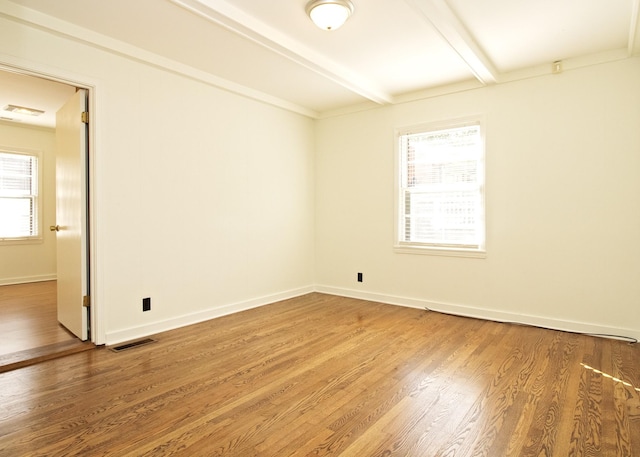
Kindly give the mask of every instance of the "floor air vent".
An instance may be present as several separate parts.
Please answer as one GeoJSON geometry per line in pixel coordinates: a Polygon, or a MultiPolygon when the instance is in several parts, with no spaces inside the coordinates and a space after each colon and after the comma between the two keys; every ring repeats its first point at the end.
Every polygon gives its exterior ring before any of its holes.
{"type": "Polygon", "coordinates": [[[116,346],[109,348],[115,352],[121,352],[125,350],[131,349],[152,343],[156,341],[156,340],[149,338],[139,340],[126,343],[116,346]]]}

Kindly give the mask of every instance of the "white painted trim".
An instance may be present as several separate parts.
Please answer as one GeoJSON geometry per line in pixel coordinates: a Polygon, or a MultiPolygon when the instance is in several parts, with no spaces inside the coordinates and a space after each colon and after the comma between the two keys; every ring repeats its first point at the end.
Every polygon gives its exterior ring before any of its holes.
{"type": "Polygon", "coordinates": [[[0,286],[20,284],[49,281],[57,279],[57,276],[54,272],[53,274],[37,275],[20,277],[6,278],[0,278],[0,286]]]}
{"type": "Polygon", "coordinates": [[[451,257],[486,258],[487,254],[486,227],[487,223],[486,212],[486,178],[485,174],[486,162],[486,114],[471,114],[463,117],[433,121],[429,121],[417,124],[395,127],[394,132],[394,228],[393,251],[398,254],[446,256],[451,257]],[[402,162],[401,137],[414,133],[442,130],[472,125],[479,125],[482,147],[481,158],[479,162],[478,176],[481,181],[479,185],[481,197],[482,220],[478,224],[482,227],[482,232],[479,236],[480,241],[477,248],[467,247],[448,247],[434,245],[430,246],[414,242],[401,240],[403,231],[403,199],[401,191],[402,173],[402,162]]]}
{"type": "Polygon", "coordinates": [[[498,73],[493,64],[484,52],[472,37],[461,20],[448,5],[445,0],[406,0],[409,5],[421,15],[424,20],[433,26],[452,49],[465,63],[478,81],[484,84],[491,84],[496,83],[498,73]]]}
{"type": "MultiPolygon", "coordinates": [[[[626,49],[619,49],[606,51],[599,53],[562,60],[562,72],[564,72],[613,62],[629,58],[626,53],[626,49]]],[[[552,63],[549,63],[500,74],[498,84],[513,82],[545,76],[549,75],[553,75],[552,63]]]]}
{"type": "MultiPolygon", "coordinates": [[[[476,79],[456,83],[443,85],[394,96],[393,105],[400,105],[478,89],[486,86],[476,79]]],[[[626,49],[617,49],[610,51],[583,56],[562,61],[563,72],[624,60],[628,58],[626,49]]],[[[511,83],[519,81],[552,75],[552,63],[546,63],[536,66],[499,74],[496,85],[511,83]]],[[[354,114],[380,108],[379,105],[369,102],[339,108],[322,112],[317,119],[323,120],[341,116],[354,114]]]]}
{"type": "Polygon", "coordinates": [[[389,304],[433,311],[460,316],[507,323],[513,323],[533,326],[550,329],[590,335],[626,339],[640,340],[640,330],[620,327],[612,327],[591,323],[558,319],[541,316],[508,312],[465,305],[436,302],[427,300],[396,296],[327,286],[316,285],[316,292],[389,304]]]}
{"type": "MultiPolygon", "coordinates": [[[[13,56],[0,53],[0,70],[11,71],[17,73],[43,78],[89,90],[89,110],[91,114],[89,126],[89,149],[90,153],[89,168],[89,204],[92,209],[89,216],[90,232],[90,273],[92,303],[91,324],[91,341],[96,345],[104,344],[105,336],[105,310],[103,306],[104,298],[102,292],[97,259],[101,255],[99,251],[100,227],[97,220],[99,194],[97,184],[99,180],[97,163],[99,158],[100,131],[97,120],[101,118],[102,100],[101,81],[92,76],[81,75],[13,56]]],[[[0,2],[0,13],[3,7],[0,2]]]]}
{"type": "Polygon", "coordinates": [[[318,113],[312,110],[279,98],[208,73],[148,51],[90,30],[50,16],[37,11],[7,2],[0,2],[0,16],[62,36],[73,41],[81,43],[133,60],[172,72],[227,91],[242,96],[312,118],[318,118],[318,113]]]}
{"type": "Polygon", "coordinates": [[[223,0],[169,0],[173,3],[193,13],[225,28],[273,52],[283,56],[297,64],[308,69],[321,76],[332,81],[353,92],[378,104],[387,104],[392,102],[392,96],[361,75],[357,75],[328,58],[276,29],[258,20],[223,0]]]}
{"type": "MultiPolygon", "coordinates": [[[[386,103],[397,104],[407,103],[465,91],[495,83],[500,84],[552,74],[552,67],[550,63],[504,73],[499,73],[470,35],[460,20],[443,0],[404,0],[422,15],[433,14],[437,24],[433,24],[471,69],[476,78],[459,83],[447,84],[408,93],[390,95],[370,87],[343,69],[332,71],[336,75],[340,74],[343,86],[374,101],[342,107],[320,113],[310,109],[244,86],[92,31],[10,2],[0,2],[0,16],[62,36],[126,58],[163,69],[250,99],[277,107],[315,119],[323,119],[375,109],[386,103]]],[[[634,56],[638,51],[631,42],[626,48],[563,60],[563,71],[615,61],[634,56]]],[[[220,23],[229,22],[228,26],[239,18],[234,15],[232,7],[222,0],[169,0],[203,16],[193,5],[199,5],[210,12],[209,20],[220,23]],[[218,13],[211,7],[204,4],[215,5],[226,14],[218,13]]],[[[637,16],[630,21],[635,23],[635,31],[630,29],[629,42],[640,34],[640,20],[637,16]]],[[[635,9],[640,0],[633,0],[635,9]]],[[[285,42],[278,44],[286,50],[285,42]]],[[[426,15],[425,21],[432,22],[426,15]]]]}
{"type": "Polygon", "coordinates": [[[36,157],[37,161],[36,171],[37,175],[37,182],[36,207],[37,235],[29,236],[0,238],[0,246],[11,245],[43,244],[45,231],[44,216],[44,170],[44,152],[40,149],[34,149],[11,146],[7,146],[0,144],[0,152],[16,155],[24,155],[32,157],[36,157]]]}
{"type": "Polygon", "coordinates": [[[243,301],[184,315],[169,319],[153,322],[148,324],[129,328],[109,333],[107,333],[105,344],[111,345],[146,337],[162,332],[171,330],[195,324],[227,315],[274,303],[314,292],[314,286],[307,286],[296,289],[243,301]]]}

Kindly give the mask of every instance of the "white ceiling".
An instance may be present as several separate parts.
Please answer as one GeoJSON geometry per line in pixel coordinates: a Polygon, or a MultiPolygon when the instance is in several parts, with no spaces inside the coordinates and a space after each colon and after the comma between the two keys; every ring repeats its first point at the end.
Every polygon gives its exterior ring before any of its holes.
{"type": "Polygon", "coordinates": [[[212,75],[216,84],[233,88],[317,118],[361,103],[388,104],[428,96],[439,91],[493,84],[552,72],[552,62],[561,60],[563,70],[636,55],[640,52],[639,0],[352,0],[356,11],[342,28],[330,32],[319,30],[305,15],[305,0],[1,0],[5,5],[3,14],[25,18],[23,6],[43,13],[57,20],[36,19],[37,25],[118,51],[135,46],[146,57],[156,55],[201,74],[212,75]]]}
{"type": "Polygon", "coordinates": [[[55,127],[55,112],[75,93],[75,87],[48,80],[6,71],[0,71],[0,122],[7,122],[44,127],[55,127]],[[4,109],[10,105],[36,109],[45,112],[41,116],[34,116],[7,111],[4,109]]]}

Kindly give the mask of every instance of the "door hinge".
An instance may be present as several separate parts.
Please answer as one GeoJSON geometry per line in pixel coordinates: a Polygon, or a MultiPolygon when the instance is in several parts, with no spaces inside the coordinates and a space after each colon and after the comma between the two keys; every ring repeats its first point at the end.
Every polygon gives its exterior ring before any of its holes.
{"type": "Polygon", "coordinates": [[[90,307],[91,303],[90,296],[83,296],[83,306],[86,307],[90,307]]]}
{"type": "Polygon", "coordinates": [[[87,111],[85,111],[81,113],[81,121],[86,124],[90,123],[89,122],[89,112],[87,111]]]}

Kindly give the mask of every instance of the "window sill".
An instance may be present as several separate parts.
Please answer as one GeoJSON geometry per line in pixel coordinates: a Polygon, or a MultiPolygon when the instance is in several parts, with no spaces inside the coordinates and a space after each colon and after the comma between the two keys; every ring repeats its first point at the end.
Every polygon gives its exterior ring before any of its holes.
{"type": "Polygon", "coordinates": [[[482,250],[458,248],[448,248],[444,247],[440,248],[431,246],[401,245],[394,245],[394,252],[398,254],[410,254],[427,255],[453,257],[478,258],[487,258],[486,250],[482,250]]]}

